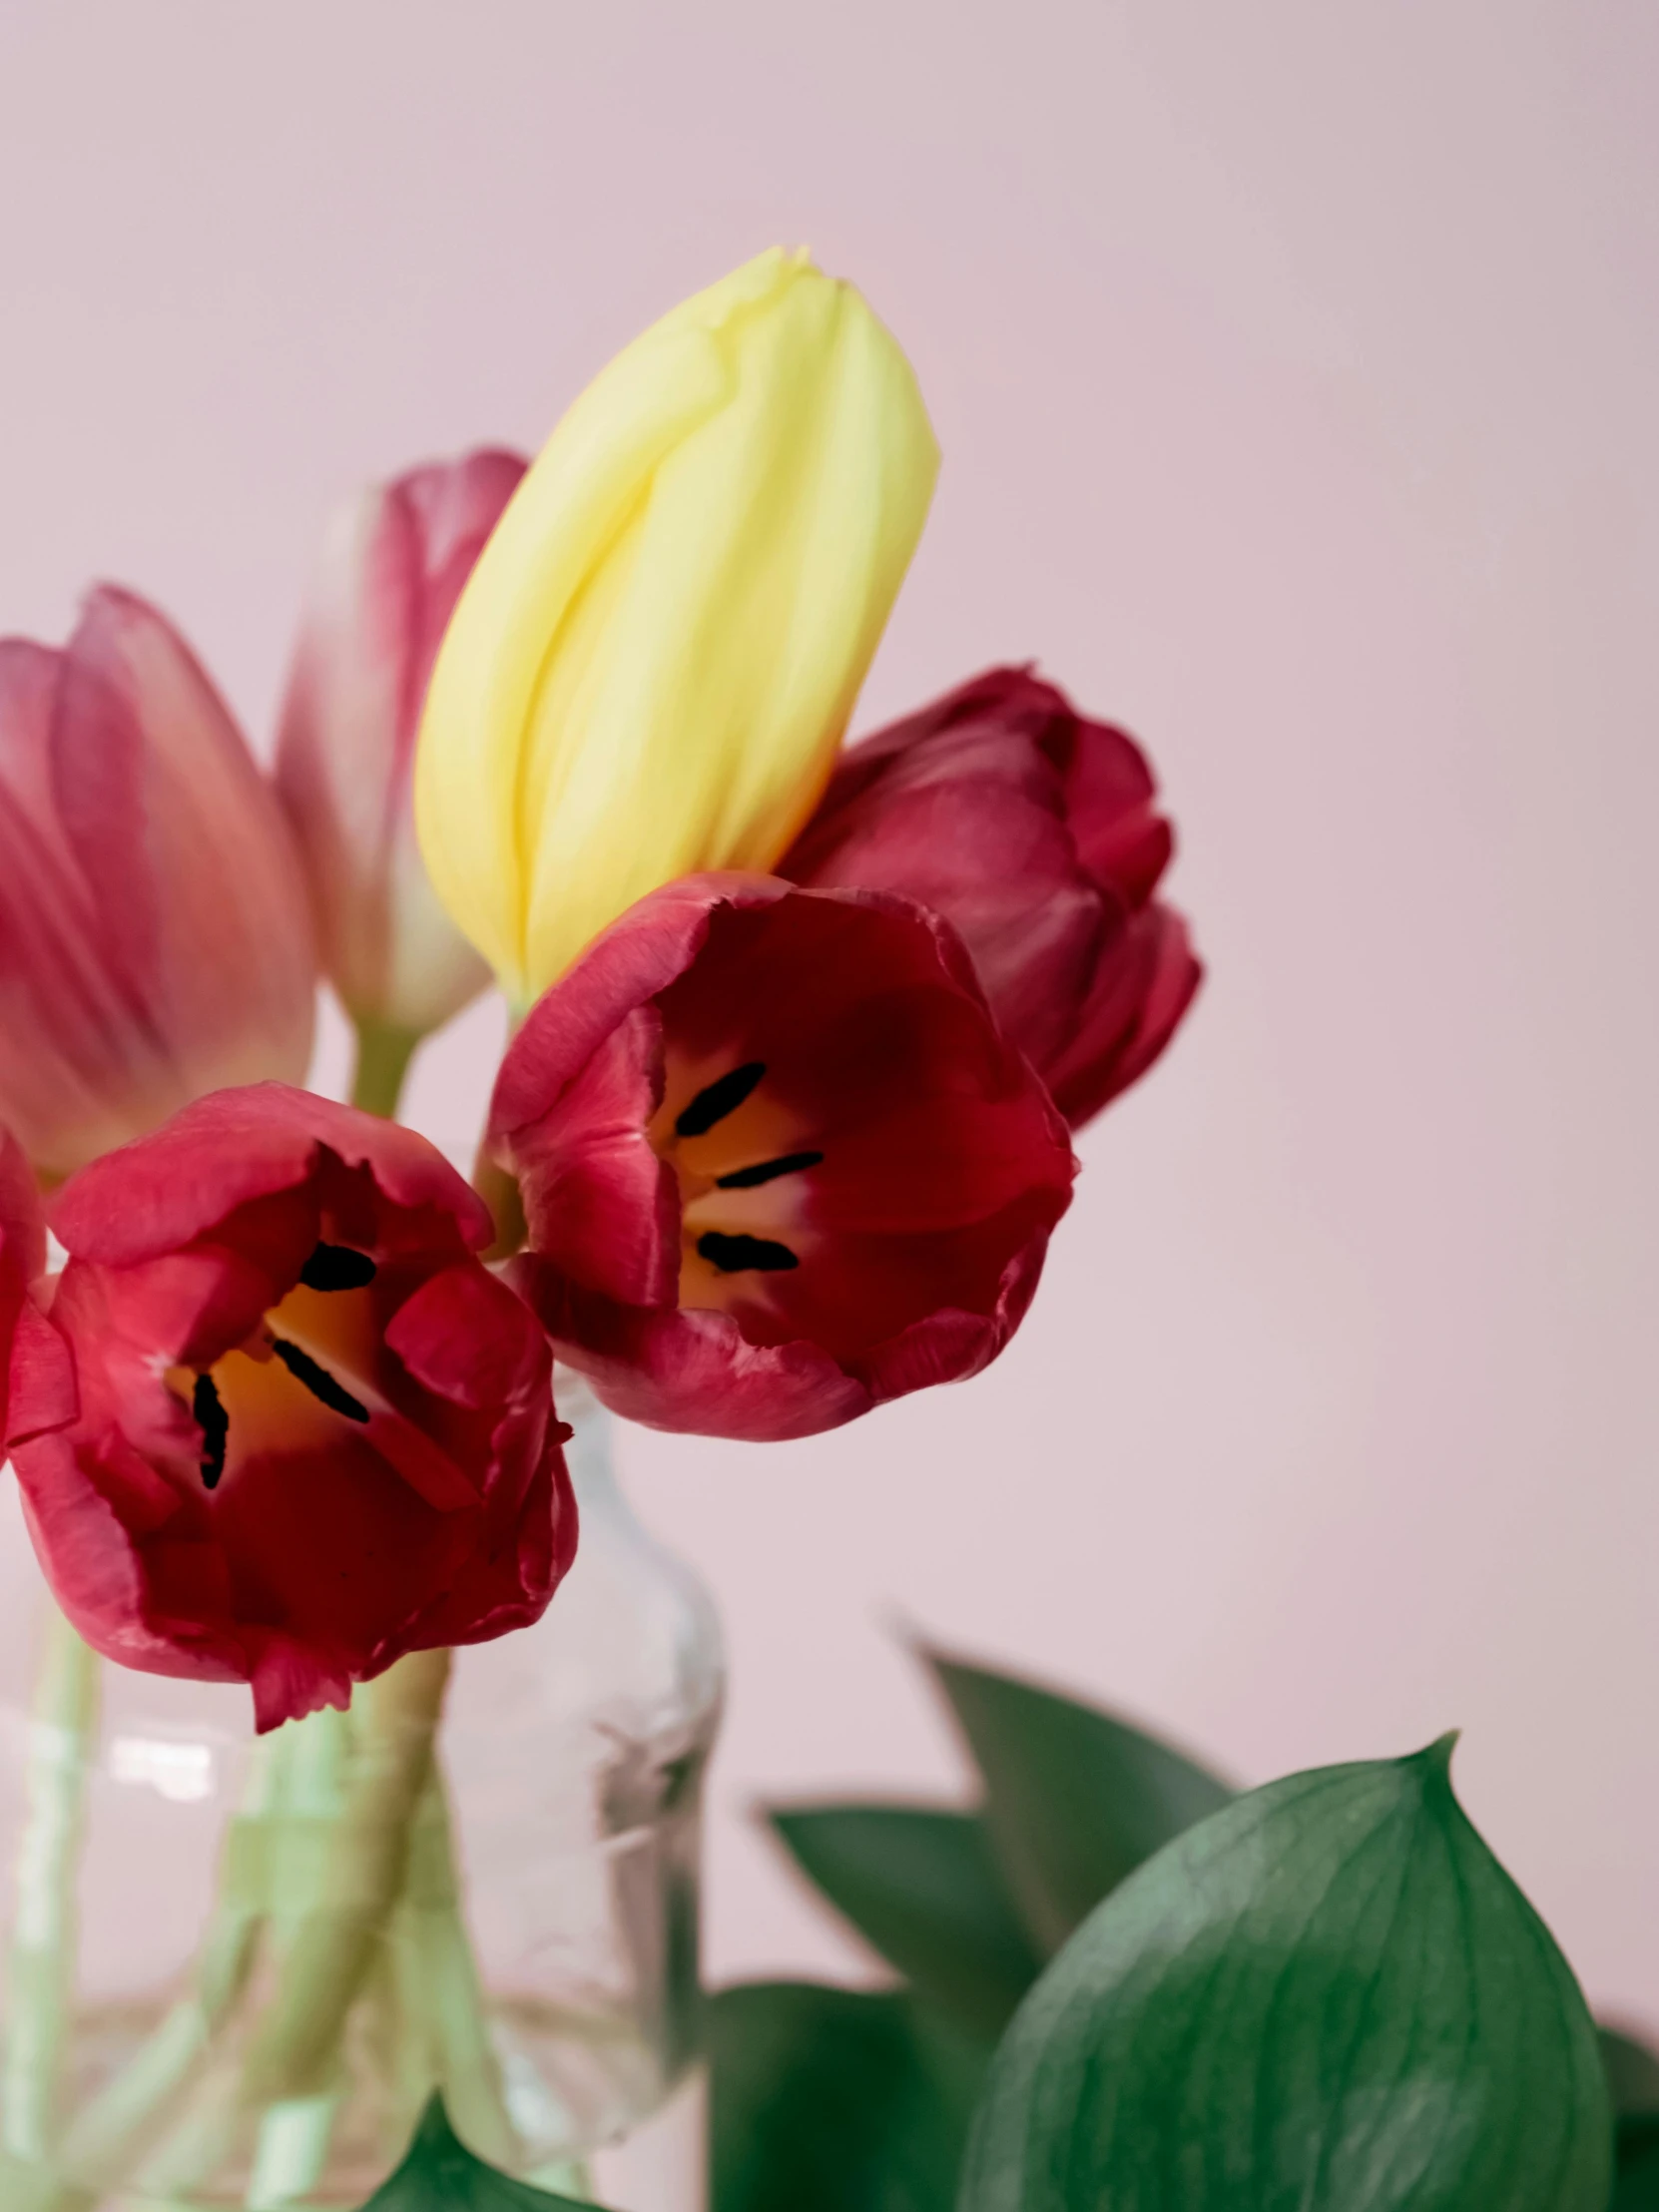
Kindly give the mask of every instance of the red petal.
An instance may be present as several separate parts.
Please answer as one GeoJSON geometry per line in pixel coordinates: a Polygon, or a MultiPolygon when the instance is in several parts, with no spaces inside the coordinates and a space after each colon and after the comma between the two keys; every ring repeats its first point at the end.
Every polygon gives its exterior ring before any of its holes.
{"type": "Polygon", "coordinates": [[[451,1267],[429,1278],[399,1309],[386,1329],[384,1342],[420,1385],[475,1410],[526,1397],[551,1385],[551,1359],[545,1337],[514,1292],[476,1263],[451,1267]]]}
{"type": "Polygon", "coordinates": [[[193,1095],[222,1083],[302,1074],[311,1041],[315,964],[309,910],[296,855],[277,806],[213,685],[165,617],[132,595],[105,587],[90,594],[76,633],[62,653],[11,640],[0,645],[0,920],[9,951],[6,1020],[0,1027],[0,1108],[33,1158],[64,1170],[159,1121],[193,1095]]]}
{"type": "Polygon", "coordinates": [[[885,893],[805,891],[733,896],[731,883],[707,879],[641,904],[623,922],[624,957],[602,940],[536,1011],[537,1035],[512,1046],[498,1091],[507,1157],[537,1163],[529,1213],[532,1253],[518,1279],[561,1353],[615,1409],[651,1424],[757,1438],[806,1434],[852,1417],[892,1390],[976,1370],[1001,1347],[1029,1295],[1049,1227],[1068,1203],[1074,1166],[1060,1119],[1026,1062],[997,1036],[961,944],[937,916],[885,893]],[[565,1223],[612,1207],[628,1233],[628,1210],[654,1224],[657,1188],[618,1174],[565,1104],[586,1078],[565,1040],[568,991],[574,1032],[584,1039],[603,1011],[625,1025],[642,1009],[624,994],[667,972],[655,992],[672,1086],[597,1082],[618,1144],[685,1109],[696,1087],[753,1061],[766,1067],[756,1106],[735,1106],[719,1137],[683,1136],[688,1174],[701,1179],[692,1222],[729,1234],[785,1235],[800,1266],[718,1277],[720,1260],[692,1261],[683,1295],[678,1274],[654,1298],[619,1298],[569,1264],[565,1223]],[[708,1144],[731,1147],[791,1127],[790,1146],[824,1155],[797,1178],[729,1188],[708,1144]],[[595,987],[607,976],[618,986],[607,1008],[595,987]]]}
{"type": "Polygon", "coordinates": [[[1066,817],[1079,859],[1092,875],[1107,882],[1131,908],[1145,904],[1169,860],[1174,842],[1168,823],[1156,813],[1156,784],[1144,755],[1127,732],[1110,725],[1069,714],[1050,724],[1043,737],[1043,750],[1060,775],[1066,817]]]}
{"type": "Polygon", "coordinates": [[[1062,693],[1026,669],[998,667],[853,748],[843,758],[814,819],[780,868],[804,884],[882,885],[931,905],[961,931],[1000,1026],[1064,1098],[1074,1126],[1150,1064],[1181,1018],[1197,972],[1189,954],[1185,980],[1153,958],[1139,920],[1171,855],[1173,841],[1146,758],[1127,732],[1080,716],[1062,693]]]}
{"type": "Polygon", "coordinates": [[[487,1207],[427,1140],[394,1123],[275,1082],[212,1094],[185,1109],[158,1131],[96,1161],[70,1180],[51,1207],[52,1226],[69,1252],[103,1265],[124,1266],[175,1250],[212,1230],[242,1205],[305,1182],[324,1146],[348,1166],[366,1167],[384,1198],[402,1209],[430,1208],[453,1218],[469,1247],[482,1250],[494,1234],[487,1207]]]}
{"type": "Polygon", "coordinates": [[[799,1342],[778,1346],[752,1345],[729,1316],[711,1312],[647,1311],[590,1299],[528,1255],[512,1265],[516,1282],[545,1324],[560,1358],[586,1376],[602,1401],[618,1414],[649,1426],[757,1441],[790,1440],[835,1427],[870,1409],[873,1400],[866,1386],[816,1346],[799,1342]]]}
{"type": "Polygon", "coordinates": [[[654,998],[689,967],[706,938],[712,913],[721,906],[766,907],[790,895],[790,885],[774,877],[709,872],[681,879],[639,901],[590,946],[576,965],[531,1010],[509,1047],[494,1088],[489,1123],[492,1144],[511,1147],[515,1158],[528,1131],[628,1014],[654,998]]]}
{"type": "Polygon", "coordinates": [[[251,1680],[262,1727],[330,1702],[422,1643],[469,1641],[536,1618],[569,1563],[576,1529],[550,1396],[551,1353],[531,1314],[465,1248],[490,1234],[483,1207],[428,1145],[392,1125],[275,1085],[203,1100],[162,1131],[84,1170],[60,1200],[74,1251],[47,1317],[26,1305],[18,1342],[15,1457],[39,1553],[71,1616],[100,1651],[153,1672],[251,1680]],[[295,1280],[319,1235],[374,1257],[373,1280],[333,1298],[295,1280]],[[190,1372],[212,1368],[230,1437],[227,1455],[208,1467],[190,1372]],[[306,1360],[319,1364],[347,1395],[332,1397],[306,1360]],[[276,1358],[261,1359],[259,1343],[275,1324],[276,1358]]]}
{"type": "Polygon", "coordinates": [[[351,1675],[341,1667],[323,1662],[314,1650],[285,1636],[273,1634],[257,1639],[251,1670],[257,1729],[262,1735],[291,1720],[300,1720],[322,1709],[348,1710],[351,1699],[351,1675]]]}
{"type": "Polygon", "coordinates": [[[0,1129],[0,1441],[9,1431],[8,1382],[14,1336],[27,1304],[30,1286],[42,1275],[45,1264],[45,1222],[34,1178],[20,1149],[9,1133],[0,1129]]]}
{"type": "Polygon", "coordinates": [[[1192,949],[1186,922],[1175,910],[1156,902],[1135,917],[1122,957],[1104,965],[1074,1038],[1047,1071],[1056,1105],[1076,1130],[1149,1070],[1174,1035],[1202,980],[1203,968],[1192,949]]]}
{"type": "Polygon", "coordinates": [[[662,1023],[653,1006],[630,1010],[561,1091],[541,1120],[515,1133],[511,1156],[528,1217],[535,1218],[539,1247],[571,1277],[626,1303],[663,1303],[672,1298],[679,1262],[679,1208],[675,1178],[653,1150],[646,1128],[662,1098],[663,1075],[662,1023]]]}

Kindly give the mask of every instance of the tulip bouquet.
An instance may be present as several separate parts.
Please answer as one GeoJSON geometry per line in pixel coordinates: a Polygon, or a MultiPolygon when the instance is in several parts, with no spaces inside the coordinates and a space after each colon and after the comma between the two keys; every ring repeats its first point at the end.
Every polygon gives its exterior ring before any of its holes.
{"type": "Polygon", "coordinates": [[[67,647],[0,642],[0,1411],[30,1539],[57,1604],[35,1693],[0,2059],[0,2204],[9,2212],[86,2212],[107,2202],[268,2205],[336,2202],[335,2133],[347,2066],[375,2073],[384,2172],[437,2088],[464,2139],[503,2172],[545,2172],[547,2147],[527,2140],[471,1948],[440,1741],[454,1652],[536,1623],[578,1553],[564,1411],[592,1402],[654,1426],[742,1439],[795,1439],[986,1366],[1020,1323],[1074,1181],[1070,1133],[1149,1068],[1178,1026],[1200,977],[1182,920],[1156,895],[1172,843],[1139,748],[1025,668],[996,668],[842,752],[857,693],[924,522],[938,455],[909,365],[855,290],[774,252],[674,310],[598,375],[530,466],[500,450],[411,471],[340,517],[300,636],[269,782],[202,667],[163,615],[128,592],[95,590],[67,647]],[[73,2067],[76,1852],[102,1662],[251,1691],[258,1741],[195,1970],[156,2029],[84,2078],[73,2067]],[[495,978],[513,1024],[471,1178],[394,1117],[414,1049],[495,978]],[[303,1090],[319,971],[350,1015],[359,1048],[349,1104],[303,1090]]]}

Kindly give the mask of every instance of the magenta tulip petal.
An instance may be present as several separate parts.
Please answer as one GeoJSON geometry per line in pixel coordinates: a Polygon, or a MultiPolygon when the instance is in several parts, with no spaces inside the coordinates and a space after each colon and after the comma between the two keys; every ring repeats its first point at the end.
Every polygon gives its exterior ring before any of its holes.
{"type": "Polygon", "coordinates": [[[313,936],[302,875],[282,816],[222,701],[187,647],[162,616],[133,595],[106,587],[92,592],[72,641],[61,652],[16,639],[0,641],[0,1114],[36,1165],[60,1174],[152,1127],[203,1091],[269,1076],[298,1079],[309,1060],[315,977],[313,936]]]}
{"type": "Polygon", "coordinates": [[[1079,1127],[1149,1068],[1178,1025],[1202,975],[1182,921],[1153,895],[1174,848],[1171,828],[1157,812],[1155,782],[1143,755],[1126,732],[1079,717],[1062,693],[1023,669],[998,667],[849,750],[780,873],[806,885],[881,889],[909,896],[941,913],[961,933],[998,1023],[1044,1076],[1072,1127],[1079,1127]]]}
{"type": "Polygon", "coordinates": [[[323,963],[352,1016],[419,1035],[441,1024],[487,984],[490,972],[440,907],[415,844],[411,795],[414,749],[422,704],[443,632],[480,552],[526,469],[523,458],[487,448],[450,463],[422,466],[362,495],[335,517],[297,644],[277,741],[277,786],[302,851],[317,911],[323,963]]]}

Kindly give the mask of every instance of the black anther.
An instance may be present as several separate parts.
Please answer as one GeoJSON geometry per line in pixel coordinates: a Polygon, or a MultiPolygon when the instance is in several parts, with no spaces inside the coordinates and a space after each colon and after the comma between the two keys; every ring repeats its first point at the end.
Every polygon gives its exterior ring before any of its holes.
{"type": "Polygon", "coordinates": [[[726,1274],[746,1271],[779,1272],[795,1270],[800,1264],[795,1253],[784,1244],[743,1234],[729,1235],[718,1232],[708,1232],[699,1238],[697,1250],[720,1272],[726,1274]]]}
{"type": "Polygon", "coordinates": [[[683,1138],[701,1136],[744,1103],[764,1078],[767,1071],[765,1062],[754,1061],[732,1070],[702,1089],[676,1119],[676,1133],[683,1138]]]}

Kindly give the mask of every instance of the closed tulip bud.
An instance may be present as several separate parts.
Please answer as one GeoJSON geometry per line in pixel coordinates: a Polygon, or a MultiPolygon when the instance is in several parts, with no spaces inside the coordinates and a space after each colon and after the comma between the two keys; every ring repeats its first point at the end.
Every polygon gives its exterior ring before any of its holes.
{"type": "Polygon", "coordinates": [[[276,776],[309,875],[324,967],[354,1021],[417,1038],[446,1021],[486,985],[490,970],[458,931],[432,890],[415,840],[411,792],[416,731],[433,662],[459,593],[526,464],[510,452],[483,449],[453,463],[420,467],[351,501],[335,516],[299,637],[280,725],[276,776]]]}
{"type": "Polygon", "coordinates": [[[415,777],[420,845],[439,895],[522,1011],[636,898],[692,870],[770,867],[813,810],[923,524],[938,454],[912,371],[894,341],[853,288],[826,277],[803,255],[771,251],[677,308],[620,354],[572,405],[509,505],[460,598],[428,689],[415,777]]]}
{"type": "Polygon", "coordinates": [[[267,1076],[300,1080],[310,1056],[315,984],[314,940],[302,875],[282,814],[218,693],[167,619],[133,595],[104,586],[91,594],[69,646],[59,651],[21,639],[0,640],[0,1115],[39,1170],[59,1175],[157,1125],[198,1094],[267,1076]]]}
{"type": "Polygon", "coordinates": [[[1080,1128],[1149,1069],[1171,1040],[1203,975],[1183,917],[1155,894],[1175,845],[1146,757],[1125,731],[1081,716],[1062,692],[1022,667],[994,668],[845,752],[816,814],[778,872],[805,885],[898,892],[933,908],[962,935],[998,1023],[1039,1072],[1072,1128],[1080,1128]]]}

